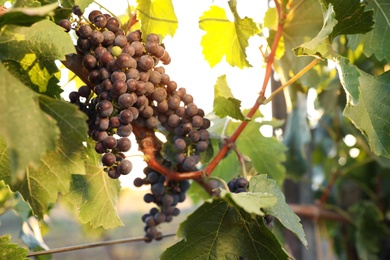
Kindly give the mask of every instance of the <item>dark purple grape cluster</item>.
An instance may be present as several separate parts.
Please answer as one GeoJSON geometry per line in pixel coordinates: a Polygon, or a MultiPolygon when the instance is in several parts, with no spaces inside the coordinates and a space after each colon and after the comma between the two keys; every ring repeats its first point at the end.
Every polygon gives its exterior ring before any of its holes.
{"type": "Polygon", "coordinates": [[[171,222],[174,216],[179,215],[180,211],[176,206],[179,203],[184,201],[186,197],[186,193],[190,185],[188,180],[181,181],[170,181],[166,184],[166,177],[148,167],[144,169],[145,178],[136,178],[134,181],[134,185],[139,188],[143,185],[150,185],[150,193],[146,193],[143,200],[147,203],[153,203],[157,205],[157,207],[153,207],[148,213],[143,215],[142,219],[145,224],[146,242],[152,241],[153,239],[158,240],[161,236],[161,232],[156,228],[160,223],[171,222]]]}
{"type": "Polygon", "coordinates": [[[247,178],[239,177],[234,179],[233,179],[228,182],[228,187],[231,192],[236,193],[247,192],[248,182],[247,178]]]}
{"type": "MultiPolygon", "coordinates": [[[[77,17],[72,18],[68,21],[64,20],[59,23],[66,31],[73,29],[78,37],[76,47],[77,53],[82,59],[82,64],[88,72],[88,86],[84,86],[69,94],[70,102],[75,104],[88,115],[89,135],[96,141],[95,148],[96,152],[102,155],[102,163],[109,177],[114,178],[130,173],[132,167],[131,162],[125,159],[124,153],[130,149],[131,144],[128,138],[133,131],[133,128],[150,130],[153,134],[155,130],[163,131],[167,136],[167,142],[172,144],[172,152],[175,156],[166,159],[162,154],[158,155],[167,166],[179,172],[196,170],[196,165],[200,160],[200,156],[209,146],[209,134],[207,129],[210,125],[210,121],[204,117],[206,113],[195,104],[192,96],[183,88],[178,88],[177,83],[170,79],[163,66],[157,66],[160,61],[165,65],[171,62],[170,56],[157,34],[150,34],[143,38],[139,29],[126,34],[122,29],[118,19],[102,12],[97,10],[90,12],[87,21],[78,8],[74,8],[73,12],[77,17]]],[[[189,187],[189,181],[170,181],[166,183],[165,176],[149,168],[145,168],[145,178],[137,178],[134,182],[135,186],[150,185],[152,191],[144,196],[145,202],[149,203],[154,202],[157,206],[143,217],[146,226],[147,242],[162,236],[155,227],[160,223],[169,221],[180,212],[176,205],[185,200],[185,194],[189,187]]]]}

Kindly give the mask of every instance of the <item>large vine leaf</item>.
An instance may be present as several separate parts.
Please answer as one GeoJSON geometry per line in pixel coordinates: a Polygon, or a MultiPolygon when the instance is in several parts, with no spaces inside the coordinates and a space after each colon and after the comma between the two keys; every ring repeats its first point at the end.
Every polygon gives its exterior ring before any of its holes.
{"type": "Polygon", "coordinates": [[[226,79],[226,75],[221,75],[223,76],[218,77],[217,81],[214,87],[214,102],[213,109],[217,116],[222,118],[228,116],[238,120],[244,120],[247,118],[243,114],[240,109],[241,105],[241,101],[234,98],[232,93],[227,83],[226,79]]]}
{"type": "Polygon", "coordinates": [[[40,105],[41,109],[56,120],[57,124],[60,129],[61,133],[61,143],[64,154],[64,156],[69,155],[73,155],[79,152],[84,149],[82,142],[87,141],[87,135],[88,127],[86,122],[87,120],[87,116],[77,108],[77,106],[61,100],[58,100],[42,95],[39,97],[40,105]]]}
{"type": "MultiPolygon", "coordinates": [[[[241,153],[250,157],[252,164],[258,173],[267,173],[281,185],[285,175],[286,169],[282,164],[286,158],[285,154],[286,148],[283,144],[274,137],[267,138],[262,135],[259,130],[261,123],[254,122],[250,121],[237,140],[236,145],[238,149],[241,153]]],[[[233,129],[237,128],[238,123],[231,123],[229,126],[229,133],[233,133],[233,129]]]]}
{"type": "Polygon", "coordinates": [[[0,64],[0,97],[0,137],[8,144],[8,150],[11,162],[10,168],[12,172],[12,175],[17,174],[19,179],[23,179],[23,174],[26,167],[31,163],[38,165],[40,157],[48,151],[56,148],[56,141],[59,135],[59,130],[54,119],[40,109],[39,104],[38,95],[34,92],[27,88],[6,70],[2,64],[0,64]]]}
{"type": "Polygon", "coordinates": [[[181,224],[177,234],[182,240],[168,249],[162,254],[161,259],[194,259],[194,255],[198,259],[239,259],[240,256],[249,259],[288,259],[289,257],[283,249],[275,236],[265,225],[262,218],[246,212],[239,208],[232,205],[221,199],[216,199],[211,202],[207,202],[202,205],[181,224]]]}
{"type": "Polygon", "coordinates": [[[306,55],[313,56],[319,58],[323,58],[331,54],[332,54],[331,43],[329,40],[329,35],[332,33],[333,29],[337,24],[337,20],[335,18],[335,14],[331,3],[328,8],[324,13],[324,21],[323,26],[321,30],[316,37],[315,37],[308,42],[306,42],[298,47],[294,48],[295,55],[300,56],[308,56],[306,55]]]}
{"type": "Polygon", "coordinates": [[[335,18],[339,22],[335,26],[331,34],[331,39],[334,39],[337,35],[346,34],[363,34],[368,32],[372,30],[374,24],[373,15],[373,10],[365,11],[365,4],[363,4],[358,0],[321,0],[328,6],[333,6],[336,14],[335,18]]]}
{"type": "Polygon", "coordinates": [[[0,27],[5,26],[3,25],[10,24],[24,26],[30,26],[35,23],[46,18],[46,16],[54,11],[58,6],[58,2],[42,6],[26,8],[27,7],[12,8],[10,9],[0,17],[0,27]]]}
{"type": "Polygon", "coordinates": [[[0,258],[3,259],[14,260],[27,259],[28,249],[19,246],[19,245],[11,243],[10,240],[10,236],[8,235],[2,235],[4,236],[0,236],[0,258]]]}
{"type": "Polygon", "coordinates": [[[174,9],[173,5],[171,0],[147,0],[145,1],[137,0],[137,4],[138,18],[141,22],[141,30],[143,34],[142,36],[145,37],[151,33],[155,33],[159,34],[161,39],[168,35],[173,36],[178,28],[178,21],[174,9]]]}
{"type": "Polygon", "coordinates": [[[338,64],[338,69],[342,85],[347,93],[354,98],[352,103],[350,98],[347,103],[344,113],[353,123],[367,138],[372,150],[376,155],[390,158],[390,119],[387,112],[390,111],[390,72],[384,73],[378,77],[372,76],[362,71],[355,66],[350,64],[345,58],[339,57],[336,61],[338,64]],[[355,79],[358,74],[358,81],[355,79]]]}
{"type": "Polygon", "coordinates": [[[373,1],[368,1],[365,10],[374,10],[374,18],[375,22],[374,29],[364,35],[353,35],[348,37],[352,43],[351,45],[357,46],[357,42],[363,44],[363,50],[365,55],[369,56],[374,55],[379,60],[383,60],[390,61],[390,44],[388,40],[386,40],[390,38],[390,6],[388,0],[377,0],[373,1]]]}
{"type": "Polygon", "coordinates": [[[202,37],[201,44],[203,48],[203,53],[205,58],[212,68],[213,67],[220,62],[225,55],[226,57],[226,61],[232,66],[236,66],[240,68],[250,67],[250,65],[246,58],[246,47],[248,47],[248,41],[250,37],[260,32],[259,28],[256,25],[251,18],[246,17],[242,19],[239,17],[235,9],[231,8],[234,16],[234,21],[228,20],[224,9],[217,6],[211,6],[209,10],[203,13],[202,17],[200,17],[199,24],[200,28],[207,33],[202,37]]]}
{"type": "MultiPolygon", "coordinates": [[[[39,167],[35,168],[31,167],[26,168],[24,178],[16,181],[12,182],[12,177],[6,165],[2,165],[0,175],[0,179],[3,179],[10,187],[12,191],[20,193],[25,201],[28,202],[34,214],[41,218],[47,212],[49,207],[57,201],[58,193],[64,194],[69,192],[71,180],[72,180],[72,173],[79,174],[84,173],[83,163],[79,156],[72,157],[64,155],[60,147],[56,149],[58,150],[50,152],[41,158],[39,167]]],[[[7,157],[7,148],[4,143],[0,145],[0,151],[1,153],[0,162],[5,163],[11,161],[7,157]]]]}
{"type": "Polygon", "coordinates": [[[23,79],[23,83],[38,92],[46,94],[50,96],[59,96],[62,90],[57,86],[58,81],[57,77],[58,69],[54,62],[56,60],[65,60],[65,55],[75,51],[74,46],[69,34],[65,33],[63,29],[47,19],[33,24],[31,27],[7,26],[0,38],[0,60],[7,65],[8,69],[17,77],[23,79]]]}
{"type": "Polygon", "coordinates": [[[258,175],[251,178],[249,184],[249,191],[256,192],[266,192],[273,195],[277,198],[277,203],[270,207],[265,207],[264,210],[267,214],[270,214],[277,218],[281,223],[284,226],[295,234],[306,247],[309,245],[305,237],[305,234],[299,218],[291,209],[285,201],[284,195],[275,181],[271,179],[267,178],[267,175],[258,175]]]}
{"type": "Polygon", "coordinates": [[[119,217],[117,210],[118,199],[120,188],[119,180],[114,180],[109,178],[106,172],[103,171],[100,160],[99,154],[96,153],[90,142],[87,148],[87,152],[85,160],[85,175],[73,175],[72,185],[70,193],[66,195],[67,200],[79,209],[79,219],[84,224],[89,223],[93,228],[102,227],[106,229],[111,229],[123,225],[123,224],[119,217]]]}
{"type": "MultiPolygon", "coordinates": [[[[285,52],[281,59],[276,61],[278,65],[276,69],[282,80],[282,82],[286,82],[291,76],[291,74],[295,74],[300,71],[314,59],[310,57],[296,57],[292,49],[299,46],[308,40],[313,38],[320,32],[323,25],[323,18],[321,5],[318,0],[307,0],[303,1],[295,0],[290,2],[292,6],[292,10],[288,14],[284,22],[283,33],[283,40],[285,52]]],[[[316,70],[311,70],[304,74],[299,80],[300,83],[305,86],[316,87],[321,81],[320,76],[316,70]]],[[[268,39],[269,44],[272,44],[273,36],[268,39]]]]}

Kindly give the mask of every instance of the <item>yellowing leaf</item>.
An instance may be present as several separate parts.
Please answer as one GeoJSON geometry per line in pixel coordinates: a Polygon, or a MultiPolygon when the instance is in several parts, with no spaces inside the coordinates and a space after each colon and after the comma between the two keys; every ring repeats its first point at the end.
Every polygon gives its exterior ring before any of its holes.
{"type": "Polygon", "coordinates": [[[211,6],[209,11],[204,12],[199,21],[199,25],[202,30],[206,31],[206,34],[202,37],[201,44],[203,48],[203,53],[205,58],[212,68],[213,67],[220,62],[225,55],[226,57],[226,61],[232,66],[236,66],[240,68],[250,67],[250,65],[246,58],[246,54],[245,50],[248,45],[248,41],[250,37],[260,32],[259,28],[255,24],[252,19],[246,17],[242,19],[236,14],[233,22],[229,21],[227,17],[224,9],[217,6],[211,6]]]}
{"type": "Polygon", "coordinates": [[[178,28],[178,23],[176,15],[171,0],[147,0],[145,1],[137,0],[138,19],[141,21],[141,30],[143,34],[142,36],[145,37],[151,33],[156,33],[162,38],[168,35],[173,36],[178,28]]]}

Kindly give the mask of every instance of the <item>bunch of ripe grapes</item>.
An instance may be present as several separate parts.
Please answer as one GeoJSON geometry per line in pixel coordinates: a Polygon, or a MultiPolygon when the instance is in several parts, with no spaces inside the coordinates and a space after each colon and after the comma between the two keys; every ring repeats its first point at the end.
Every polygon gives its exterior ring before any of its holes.
{"type": "MultiPolygon", "coordinates": [[[[70,102],[75,104],[88,115],[89,135],[95,142],[95,151],[101,155],[102,164],[109,177],[114,179],[130,173],[133,167],[131,162],[126,159],[125,153],[131,149],[131,143],[128,137],[132,134],[134,129],[138,129],[136,139],[141,141],[145,132],[154,135],[155,131],[164,132],[176,155],[174,159],[165,157],[156,148],[157,156],[161,164],[177,172],[187,172],[196,170],[196,166],[200,161],[201,155],[209,146],[209,133],[207,129],[210,125],[210,121],[204,117],[205,113],[195,104],[192,96],[186,92],[186,88],[179,88],[166,72],[164,66],[159,66],[160,61],[163,65],[168,65],[172,60],[157,34],[144,35],[138,30],[126,34],[117,18],[97,10],[91,11],[86,19],[78,7],[74,7],[72,16],[68,19],[62,20],[58,23],[68,32],[74,30],[77,37],[76,50],[88,75],[86,85],[69,94],[70,102]]],[[[146,177],[134,179],[135,186],[150,185],[152,191],[144,196],[145,202],[157,204],[143,218],[148,241],[160,238],[161,234],[156,227],[159,223],[168,222],[181,211],[175,205],[185,200],[185,194],[189,187],[189,181],[167,180],[165,176],[148,166],[144,171],[146,177]]]]}

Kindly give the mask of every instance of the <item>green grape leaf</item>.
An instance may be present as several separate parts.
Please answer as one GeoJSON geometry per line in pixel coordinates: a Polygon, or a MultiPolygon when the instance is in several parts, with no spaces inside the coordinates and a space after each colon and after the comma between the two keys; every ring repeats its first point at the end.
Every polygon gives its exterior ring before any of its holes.
{"type": "Polygon", "coordinates": [[[241,101],[234,98],[232,93],[227,83],[226,79],[226,75],[223,75],[218,78],[214,87],[214,111],[216,115],[222,118],[228,116],[238,120],[244,120],[247,118],[243,114],[240,109],[241,105],[241,101]]]}
{"type": "Polygon", "coordinates": [[[177,234],[182,240],[176,244],[168,248],[161,256],[161,260],[188,259],[203,259],[239,259],[240,256],[249,259],[288,259],[289,257],[282,247],[277,239],[274,235],[265,225],[262,218],[246,212],[241,209],[234,206],[221,199],[215,199],[211,202],[207,202],[202,205],[181,224],[177,234]]]}
{"type": "Polygon", "coordinates": [[[330,54],[332,54],[331,42],[329,40],[329,36],[332,32],[334,27],[337,25],[337,21],[335,18],[335,14],[333,10],[333,7],[330,3],[328,9],[323,13],[324,19],[323,27],[316,37],[294,49],[293,50],[296,56],[313,56],[317,58],[323,59],[330,54]]]}
{"type": "Polygon", "coordinates": [[[213,67],[220,62],[225,55],[226,57],[226,61],[232,66],[236,66],[240,68],[249,67],[251,66],[247,60],[245,51],[249,44],[248,41],[250,37],[260,32],[260,30],[251,18],[246,17],[242,19],[238,16],[237,12],[233,11],[234,17],[234,21],[229,21],[223,8],[216,6],[211,6],[209,10],[203,13],[202,17],[200,17],[199,24],[200,28],[207,33],[202,37],[201,42],[205,59],[209,63],[211,67],[213,67]]]}
{"type": "Polygon", "coordinates": [[[101,164],[100,155],[95,152],[92,142],[89,142],[85,162],[86,175],[73,175],[73,179],[70,193],[66,195],[67,200],[78,208],[79,208],[79,219],[84,224],[89,223],[93,228],[102,227],[105,229],[112,229],[123,225],[123,224],[119,217],[117,209],[118,199],[120,188],[120,184],[118,180],[114,180],[109,178],[106,172],[104,172],[101,164]]]}
{"type": "MultiPolygon", "coordinates": [[[[72,179],[72,173],[84,173],[83,162],[79,156],[64,156],[64,153],[59,146],[57,150],[48,153],[40,159],[40,164],[37,168],[27,167],[23,179],[19,179],[15,182],[12,182],[12,179],[5,167],[0,171],[0,179],[3,179],[10,187],[12,191],[20,193],[25,201],[28,202],[34,214],[41,219],[51,205],[56,203],[59,192],[65,194],[69,192],[70,187],[70,183],[72,179]]],[[[10,160],[4,157],[1,161],[8,161],[10,160]]]]}
{"type": "Polygon", "coordinates": [[[390,6],[387,0],[378,0],[374,1],[369,1],[365,8],[368,10],[372,9],[374,12],[374,18],[375,22],[374,29],[362,36],[358,35],[354,35],[349,37],[352,42],[358,40],[363,43],[363,50],[365,55],[369,56],[374,55],[379,60],[383,60],[390,61],[390,47],[388,39],[390,38],[390,6]]]}
{"type": "Polygon", "coordinates": [[[277,30],[278,20],[278,16],[276,8],[268,8],[266,12],[264,17],[263,22],[264,27],[271,29],[276,31],[277,30]]]}
{"type": "MultiPolygon", "coordinates": [[[[283,83],[287,81],[291,76],[296,74],[309,64],[314,59],[311,57],[299,57],[295,56],[293,49],[307,41],[309,39],[313,39],[321,31],[323,24],[323,14],[321,6],[318,0],[307,0],[303,1],[293,1],[292,4],[293,11],[289,12],[284,22],[283,32],[281,41],[284,45],[284,52],[282,57],[278,60],[276,60],[277,65],[276,70],[280,76],[283,83]]],[[[303,76],[297,81],[305,86],[315,87],[322,81],[319,74],[314,68],[303,75],[303,76]]],[[[271,31],[271,37],[267,39],[271,46],[273,39],[274,31],[271,31]]]]}
{"type": "Polygon", "coordinates": [[[266,192],[272,195],[277,198],[277,203],[270,207],[265,207],[264,210],[266,214],[270,214],[277,218],[283,226],[293,232],[303,244],[307,247],[308,245],[303,228],[300,222],[300,218],[294,213],[285,201],[284,195],[280,189],[278,185],[274,180],[267,178],[267,175],[264,174],[260,175],[254,176],[250,179],[249,186],[249,191],[254,192],[266,192]]]}
{"type": "Polygon", "coordinates": [[[19,179],[23,179],[23,174],[27,166],[31,163],[37,165],[42,155],[48,151],[56,148],[56,141],[59,135],[59,130],[54,119],[40,109],[39,104],[38,95],[34,92],[27,88],[6,70],[2,64],[0,64],[0,92],[2,93],[0,97],[0,127],[0,137],[7,143],[11,164],[12,175],[16,174],[19,179]]]}
{"type": "Polygon", "coordinates": [[[58,2],[46,5],[37,7],[32,7],[28,8],[24,7],[18,8],[12,8],[10,9],[0,17],[0,27],[9,24],[24,26],[30,26],[35,23],[46,18],[46,16],[51,14],[58,6],[58,2]]]}
{"type": "Polygon", "coordinates": [[[60,138],[63,149],[64,155],[70,155],[75,154],[85,148],[81,143],[87,141],[87,137],[88,127],[86,122],[88,118],[85,114],[78,109],[77,106],[61,100],[58,100],[42,95],[40,97],[40,105],[42,110],[55,119],[59,128],[60,128],[61,134],[60,138]]]}
{"type": "Polygon", "coordinates": [[[329,6],[333,5],[336,15],[335,17],[338,22],[335,26],[330,36],[331,39],[334,39],[337,35],[346,34],[363,34],[368,32],[372,30],[374,25],[373,14],[373,10],[365,11],[365,5],[358,0],[351,0],[347,1],[343,0],[321,0],[325,5],[329,6]]]}
{"type": "Polygon", "coordinates": [[[27,260],[28,251],[28,249],[21,247],[17,244],[14,244],[10,242],[10,236],[8,235],[2,235],[4,236],[0,236],[0,259],[15,260],[25,259],[27,260]]]}
{"type": "Polygon", "coordinates": [[[228,202],[242,209],[248,213],[253,213],[260,216],[264,216],[263,208],[269,208],[273,206],[277,203],[277,198],[273,195],[264,190],[261,192],[252,192],[232,193],[225,190],[221,189],[220,197],[224,198],[228,202]]]}
{"type": "Polygon", "coordinates": [[[373,152],[378,156],[382,156],[390,158],[390,119],[387,114],[390,109],[390,72],[388,71],[377,77],[369,75],[346,61],[346,58],[340,57],[335,61],[338,63],[338,69],[342,84],[346,92],[353,97],[355,102],[348,100],[343,114],[348,117],[353,123],[366,137],[373,152]],[[358,75],[358,83],[356,80],[356,75],[358,75]]]}
{"type": "MultiPolygon", "coordinates": [[[[274,137],[267,138],[262,135],[259,130],[261,124],[256,122],[249,122],[248,124],[237,140],[236,145],[238,149],[241,153],[250,157],[253,166],[258,173],[267,173],[281,185],[284,179],[286,169],[282,164],[286,158],[285,154],[286,148],[283,144],[274,137]]],[[[236,123],[231,123],[228,128],[230,133],[239,125],[236,123]]]]}
{"type": "Polygon", "coordinates": [[[5,50],[0,53],[0,60],[7,61],[8,66],[12,67],[11,71],[17,76],[23,79],[23,83],[39,93],[48,93],[52,96],[59,96],[60,91],[57,85],[59,76],[57,67],[54,62],[56,60],[65,60],[65,55],[75,51],[73,43],[69,34],[65,33],[63,29],[47,19],[34,24],[30,27],[8,26],[0,37],[0,49],[5,50]],[[12,62],[17,64],[10,64],[12,62]]]}
{"type": "Polygon", "coordinates": [[[159,35],[161,41],[166,35],[174,36],[175,33],[178,27],[178,21],[174,9],[173,5],[171,0],[147,0],[145,1],[137,0],[137,4],[138,18],[141,22],[142,37],[146,37],[151,33],[155,33],[159,35]]]}
{"type": "Polygon", "coordinates": [[[87,7],[95,1],[93,0],[68,0],[66,1],[73,2],[75,3],[71,6],[78,6],[84,13],[85,8],[87,7]]]}
{"type": "Polygon", "coordinates": [[[387,225],[383,221],[384,217],[382,212],[376,205],[371,202],[367,201],[354,206],[350,210],[356,218],[356,230],[355,232],[357,251],[360,259],[376,259],[381,250],[381,242],[389,237],[390,237],[390,230],[387,225]]]}

